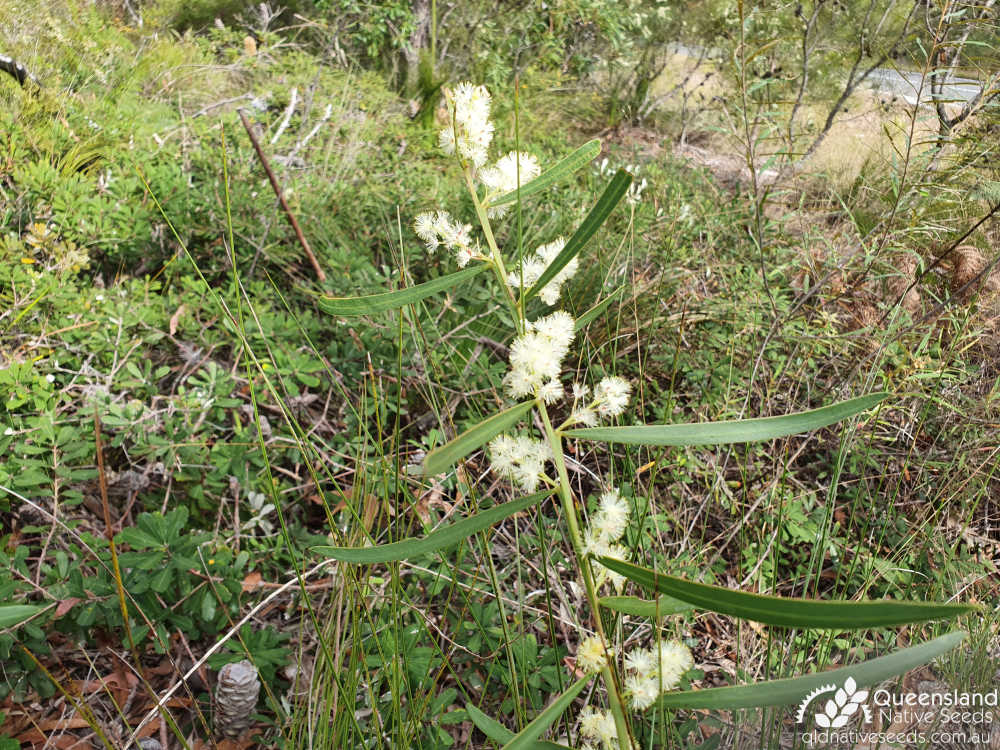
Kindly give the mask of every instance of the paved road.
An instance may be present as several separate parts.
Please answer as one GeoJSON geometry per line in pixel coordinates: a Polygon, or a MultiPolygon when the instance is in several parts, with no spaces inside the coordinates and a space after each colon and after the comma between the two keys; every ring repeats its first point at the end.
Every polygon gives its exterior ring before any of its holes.
{"type": "MultiPolygon", "coordinates": [[[[921,85],[921,76],[920,72],[898,71],[893,69],[881,68],[875,70],[865,83],[881,93],[897,95],[912,106],[916,104],[919,91],[921,105],[929,105],[931,101],[931,84],[929,76],[921,85]]],[[[964,103],[974,98],[981,90],[980,84],[975,80],[955,77],[948,80],[941,93],[941,98],[946,102],[964,103]]]]}
{"type": "MultiPolygon", "coordinates": [[[[887,68],[879,68],[874,71],[865,82],[868,87],[885,94],[898,96],[911,106],[916,105],[918,90],[920,94],[920,104],[925,107],[931,104],[930,82],[929,77],[921,88],[921,76],[920,72],[903,71],[887,68]]],[[[942,98],[947,102],[965,103],[975,97],[982,88],[976,80],[956,77],[948,80],[942,92],[942,98]]],[[[672,52],[694,57],[701,55],[704,48],[676,43],[667,44],[667,48],[672,52]]],[[[722,54],[722,50],[710,49],[708,57],[716,57],[722,54]]]]}

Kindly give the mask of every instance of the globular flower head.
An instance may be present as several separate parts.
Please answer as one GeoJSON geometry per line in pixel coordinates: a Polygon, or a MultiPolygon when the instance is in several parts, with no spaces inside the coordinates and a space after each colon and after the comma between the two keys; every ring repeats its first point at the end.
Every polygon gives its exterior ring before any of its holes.
{"type": "Polygon", "coordinates": [[[570,412],[569,419],[574,424],[581,424],[585,427],[597,427],[597,412],[592,409],[588,406],[578,406],[570,412]]]}
{"type": "Polygon", "coordinates": [[[414,231],[426,244],[429,250],[436,250],[439,244],[439,235],[436,222],[436,217],[434,212],[426,212],[418,215],[414,222],[414,231]]]}
{"type": "Polygon", "coordinates": [[[624,661],[626,669],[642,674],[647,674],[656,669],[656,662],[651,649],[636,648],[627,653],[624,661]]]}
{"type": "Polygon", "coordinates": [[[564,397],[564,390],[562,384],[557,380],[550,380],[542,385],[538,391],[538,395],[545,404],[554,404],[564,397]]]}
{"type": "Polygon", "coordinates": [[[572,409],[570,416],[570,421],[575,424],[580,424],[588,427],[592,427],[598,425],[598,416],[596,411],[592,408],[588,406],[582,406],[572,409]]]}
{"type": "MultiPolygon", "coordinates": [[[[558,311],[527,325],[525,333],[515,339],[511,346],[510,355],[511,370],[503,380],[510,395],[515,398],[538,395],[542,388],[551,381],[558,380],[563,360],[575,335],[573,318],[564,312],[558,311]]],[[[555,390],[550,385],[545,392],[551,397],[555,390]]]]}
{"type": "Polygon", "coordinates": [[[472,231],[471,225],[461,223],[455,220],[445,211],[419,213],[414,222],[414,231],[423,240],[430,251],[434,252],[439,246],[443,245],[453,250],[459,267],[463,267],[474,257],[481,257],[478,248],[473,246],[472,231]]]}
{"type": "MultiPolygon", "coordinates": [[[[520,272],[516,271],[508,273],[508,280],[511,285],[517,287],[524,286],[530,288],[536,283],[546,269],[565,247],[565,239],[560,237],[550,243],[539,246],[533,255],[524,258],[520,272]]],[[[558,300],[563,284],[575,275],[578,269],[578,257],[573,257],[539,292],[539,296],[547,305],[554,305],[558,300]]]]}
{"type": "Polygon", "coordinates": [[[658,696],[675,688],[685,672],[693,666],[693,659],[689,649],[679,641],[664,641],[650,649],[634,649],[625,656],[625,666],[629,674],[625,682],[634,709],[642,710],[653,704],[658,696]]]}
{"type": "MultiPolygon", "coordinates": [[[[627,560],[629,555],[628,551],[624,546],[610,543],[607,538],[592,526],[584,532],[582,542],[583,552],[596,558],[607,557],[623,560],[627,560]]],[[[606,568],[602,565],[594,569],[595,585],[598,589],[606,582],[610,582],[615,590],[620,591],[626,579],[621,575],[606,568]]]]}
{"type": "Polygon", "coordinates": [[[580,734],[583,738],[601,743],[605,747],[613,747],[617,739],[617,729],[613,718],[608,711],[596,710],[587,705],[582,711],[580,717],[580,734]]]}
{"type": "Polygon", "coordinates": [[[494,127],[490,119],[491,98],[487,89],[483,86],[465,82],[460,84],[453,90],[445,92],[446,99],[453,115],[452,122],[439,133],[439,146],[449,155],[456,153],[477,167],[481,167],[487,160],[489,147],[493,137],[494,127]]]}
{"type": "Polygon", "coordinates": [[[660,689],[664,692],[671,690],[677,686],[683,674],[693,666],[693,658],[689,649],[682,643],[678,641],[670,641],[668,642],[661,642],[658,648],[660,689]]]}
{"type": "Polygon", "coordinates": [[[631,675],[625,679],[625,689],[629,695],[632,707],[637,710],[643,710],[653,704],[660,694],[660,687],[655,675],[641,674],[631,675]]]}
{"type": "Polygon", "coordinates": [[[611,417],[620,415],[628,404],[632,386],[623,378],[616,376],[610,376],[601,380],[594,389],[595,407],[600,415],[611,417]]]}
{"type": "Polygon", "coordinates": [[[617,490],[613,489],[601,495],[599,508],[592,522],[592,527],[609,541],[616,541],[621,538],[628,524],[631,508],[628,502],[622,498],[617,490]]]}
{"type": "MultiPolygon", "coordinates": [[[[487,188],[488,192],[487,203],[490,198],[514,191],[520,185],[524,185],[539,175],[541,170],[536,157],[530,154],[522,152],[511,152],[497,160],[495,165],[483,169],[479,175],[480,179],[487,188]]],[[[487,213],[491,218],[501,217],[507,213],[512,204],[508,203],[498,206],[490,206],[487,213]]]]}
{"type": "MultiPolygon", "coordinates": [[[[597,511],[591,516],[590,523],[584,532],[582,543],[584,552],[596,558],[605,557],[627,560],[629,553],[625,547],[614,543],[621,538],[628,524],[632,506],[614,488],[601,495],[597,511]]],[[[624,585],[625,577],[601,566],[595,569],[595,585],[599,587],[609,581],[615,590],[620,591],[624,585]]]]}
{"type": "Polygon", "coordinates": [[[552,451],[548,443],[525,436],[500,435],[490,442],[491,468],[499,475],[509,479],[528,493],[536,491],[543,476],[546,462],[552,459],[552,451]]]}
{"type": "Polygon", "coordinates": [[[591,673],[599,671],[607,664],[610,655],[599,637],[587,637],[581,643],[578,649],[576,660],[577,666],[586,673],[591,673]]]}

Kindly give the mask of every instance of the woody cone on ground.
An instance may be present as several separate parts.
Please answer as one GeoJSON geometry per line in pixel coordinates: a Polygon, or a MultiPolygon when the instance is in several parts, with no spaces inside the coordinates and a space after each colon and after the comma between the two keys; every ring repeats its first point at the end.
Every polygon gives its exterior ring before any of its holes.
{"type": "Polygon", "coordinates": [[[256,669],[250,661],[245,660],[225,665],[219,673],[215,697],[215,728],[218,734],[233,738],[238,737],[250,727],[252,714],[255,709],[260,690],[260,683],[256,669]]]}

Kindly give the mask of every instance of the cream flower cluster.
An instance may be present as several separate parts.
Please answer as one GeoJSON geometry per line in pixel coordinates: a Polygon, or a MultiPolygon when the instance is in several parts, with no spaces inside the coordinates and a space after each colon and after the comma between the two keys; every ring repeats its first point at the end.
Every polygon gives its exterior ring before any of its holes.
{"type": "MultiPolygon", "coordinates": [[[[617,729],[613,717],[608,711],[596,710],[587,705],[580,714],[580,735],[586,740],[597,743],[609,750],[617,746],[617,729]]],[[[593,750],[593,745],[586,742],[581,745],[581,750],[593,750]]]]}
{"type": "MultiPolygon", "coordinates": [[[[499,159],[495,165],[483,169],[478,176],[487,189],[486,204],[490,199],[516,190],[519,184],[522,186],[540,175],[541,169],[536,157],[528,153],[512,151],[499,159]]],[[[504,216],[509,211],[510,203],[498,206],[489,206],[487,213],[490,218],[496,218],[504,216]]]]}
{"type": "Polygon", "coordinates": [[[423,213],[417,216],[414,223],[414,231],[425,243],[428,249],[433,252],[442,245],[454,251],[458,267],[463,267],[473,258],[483,258],[477,246],[473,246],[471,233],[473,228],[468,224],[462,224],[452,218],[450,214],[444,211],[437,211],[423,213]]]}
{"type": "Polygon", "coordinates": [[[500,435],[490,442],[491,468],[499,475],[509,479],[527,492],[534,492],[545,475],[545,463],[553,458],[551,448],[547,442],[523,436],[500,435]]]}
{"type": "Polygon", "coordinates": [[[591,636],[584,639],[579,645],[576,657],[576,666],[587,674],[598,672],[606,666],[613,653],[609,654],[600,638],[591,636]]]}
{"type": "MultiPolygon", "coordinates": [[[[612,489],[601,495],[597,512],[592,515],[589,525],[584,534],[583,543],[584,552],[595,557],[611,557],[624,560],[628,559],[628,550],[622,545],[617,543],[623,535],[627,527],[631,513],[631,507],[628,501],[622,498],[618,490],[612,489]]],[[[595,573],[595,586],[600,588],[607,580],[615,590],[620,590],[624,584],[624,576],[606,569],[602,566],[595,573]]]]}
{"type": "Polygon", "coordinates": [[[546,403],[554,403],[564,396],[563,386],[558,380],[564,358],[575,335],[574,320],[567,312],[558,311],[527,324],[525,333],[514,340],[510,350],[511,369],[504,379],[504,384],[512,397],[538,396],[546,403]]]}
{"type": "Polygon", "coordinates": [[[589,400],[590,390],[588,386],[576,382],[573,386],[574,402],[569,421],[571,423],[592,426],[596,425],[601,417],[615,417],[623,413],[628,404],[631,393],[631,386],[625,379],[618,376],[610,376],[602,379],[593,390],[593,398],[589,400]]]}
{"type": "MultiPolygon", "coordinates": [[[[514,287],[520,287],[523,281],[525,287],[530,288],[536,283],[545,270],[565,247],[565,239],[561,237],[550,243],[541,245],[532,256],[526,257],[521,264],[520,271],[513,271],[508,274],[508,282],[514,287]]],[[[575,275],[578,269],[578,258],[574,256],[552,279],[539,293],[539,297],[548,305],[554,305],[558,300],[563,284],[575,275]]]]}
{"type": "Polygon", "coordinates": [[[683,674],[693,666],[693,658],[689,649],[679,641],[665,641],[651,649],[636,649],[628,653],[625,658],[625,666],[629,674],[624,682],[632,707],[637,710],[642,710],[650,706],[662,694],[672,690],[678,685],[683,674]]]}
{"type": "Polygon", "coordinates": [[[491,97],[485,86],[464,82],[451,91],[446,90],[445,97],[454,117],[449,126],[439,132],[439,145],[446,154],[451,155],[457,152],[460,157],[469,161],[477,168],[486,163],[488,156],[488,149],[493,139],[494,127],[490,119],[491,97]]]}

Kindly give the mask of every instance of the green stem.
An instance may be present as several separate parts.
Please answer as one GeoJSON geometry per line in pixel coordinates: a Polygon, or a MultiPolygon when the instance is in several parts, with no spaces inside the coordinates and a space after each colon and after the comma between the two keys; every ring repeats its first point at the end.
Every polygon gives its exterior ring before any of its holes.
{"type": "MultiPolygon", "coordinates": [[[[543,402],[539,398],[536,402],[537,409],[541,417],[552,451],[559,478],[559,493],[570,534],[571,543],[578,561],[585,588],[587,599],[592,611],[597,633],[605,647],[609,645],[600,614],[597,592],[589,560],[583,548],[583,541],[564,458],[561,434],[553,428],[543,402]]],[[[633,745],[625,713],[625,707],[610,661],[602,668],[602,675],[609,698],[610,708],[615,721],[620,750],[632,750],[633,745]]]]}
{"type": "Polygon", "coordinates": [[[507,273],[500,249],[497,244],[487,215],[482,203],[479,199],[472,177],[471,168],[465,167],[463,171],[468,189],[473,201],[476,212],[490,251],[494,270],[500,283],[506,294],[507,301],[511,308],[516,328],[518,333],[523,333],[523,316],[518,301],[507,279],[507,273]]]}

